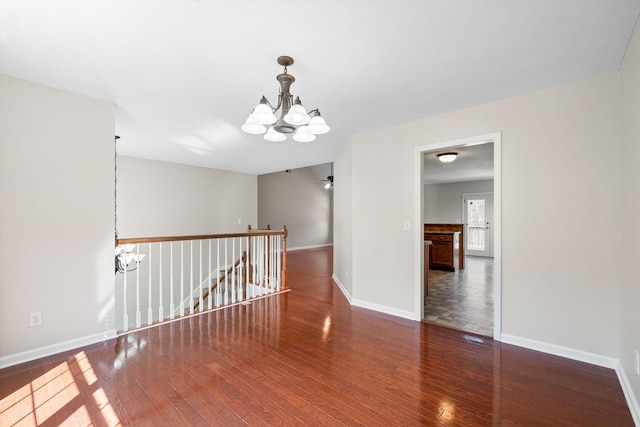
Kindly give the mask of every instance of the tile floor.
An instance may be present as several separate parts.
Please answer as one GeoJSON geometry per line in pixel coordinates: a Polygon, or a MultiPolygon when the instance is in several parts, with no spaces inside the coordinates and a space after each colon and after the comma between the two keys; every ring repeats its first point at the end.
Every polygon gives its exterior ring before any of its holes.
{"type": "Polygon", "coordinates": [[[429,270],[429,293],[425,305],[425,321],[487,336],[493,336],[493,258],[466,256],[464,269],[453,272],[434,270],[429,270]]]}

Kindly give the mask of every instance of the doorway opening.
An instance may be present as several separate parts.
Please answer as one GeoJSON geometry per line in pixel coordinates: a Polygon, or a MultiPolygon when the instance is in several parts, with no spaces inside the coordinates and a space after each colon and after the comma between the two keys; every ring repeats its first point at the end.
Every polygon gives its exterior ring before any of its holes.
{"type": "MultiPolygon", "coordinates": [[[[500,163],[501,133],[493,133],[417,147],[415,152],[416,164],[416,220],[423,223],[415,237],[415,263],[419,270],[415,286],[416,304],[416,319],[490,336],[499,340],[501,335],[501,214],[501,167],[500,163]],[[432,239],[434,230],[452,234],[451,242],[459,241],[459,247],[451,250],[462,257],[462,262],[455,264],[454,269],[433,265],[425,255],[425,235],[428,230],[432,239]],[[455,162],[440,165],[436,155],[446,151],[459,153],[455,162]]],[[[449,240],[444,236],[439,240],[449,240]]]]}

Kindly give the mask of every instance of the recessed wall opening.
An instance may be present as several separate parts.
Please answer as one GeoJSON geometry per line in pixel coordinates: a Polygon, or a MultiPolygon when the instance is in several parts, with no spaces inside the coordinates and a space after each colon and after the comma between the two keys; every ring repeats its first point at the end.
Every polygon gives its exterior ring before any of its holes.
{"type": "Polygon", "coordinates": [[[500,133],[449,141],[416,148],[416,215],[422,225],[416,238],[416,264],[420,270],[416,275],[421,280],[416,285],[416,317],[424,321],[499,339],[501,328],[501,247],[500,243],[501,229],[500,206],[501,202],[500,133]],[[444,163],[437,155],[444,153],[456,153],[455,160],[444,163]]]}

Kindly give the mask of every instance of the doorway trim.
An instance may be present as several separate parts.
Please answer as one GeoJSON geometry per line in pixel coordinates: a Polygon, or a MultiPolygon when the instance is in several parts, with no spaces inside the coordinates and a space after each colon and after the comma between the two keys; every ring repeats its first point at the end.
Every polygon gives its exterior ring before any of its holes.
{"type": "Polygon", "coordinates": [[[414,264],[415,268],[414,299],[414,314],[415,320],[422,321],[424,314],[424,297],[423,274],[424,270],[423,243],[424,237],[423,233],[424,215],[424,153],[445,149],[460,147],[472,144],[476,144],[481,141],[488,143],[493,141],[494,147],[494,271],[494,328],[493,339],[501,341],[502,298],[501,262],[502,264],[501,239],[502,224],[501,211],[502,203],[501,186],[501,132],[486,134],[446,141],[415,147],[414,158],[414,224],[418,225],[414,237],[414,264]]]}

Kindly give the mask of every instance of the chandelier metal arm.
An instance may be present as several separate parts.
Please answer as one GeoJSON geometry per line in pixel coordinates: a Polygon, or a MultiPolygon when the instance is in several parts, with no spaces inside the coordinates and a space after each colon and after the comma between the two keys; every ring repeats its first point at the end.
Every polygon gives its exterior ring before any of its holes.
{"type": "Polygon", "coordinates": [[[274,107],[273,106],[267,98],[263,95],[261,100],[260,103],[264,103],[268,105],[274,113],[276,111],[280,108],[281,101],[279,96],[278,102],[278,106],[274,107]]]}

